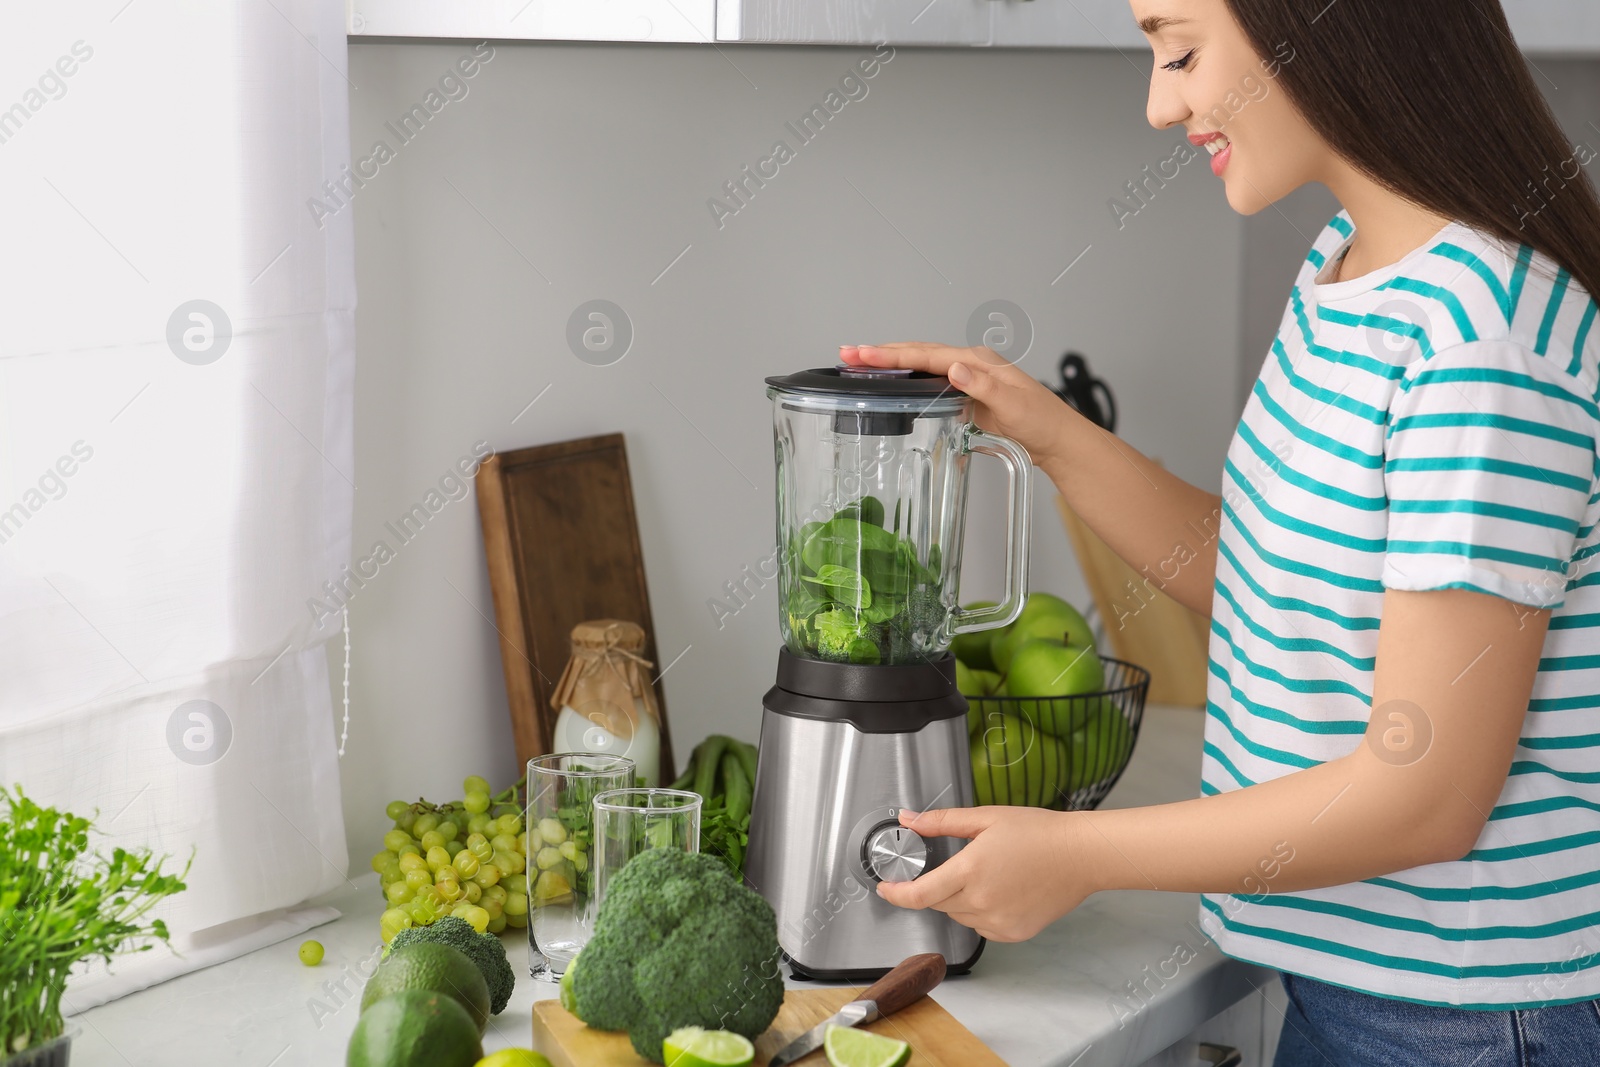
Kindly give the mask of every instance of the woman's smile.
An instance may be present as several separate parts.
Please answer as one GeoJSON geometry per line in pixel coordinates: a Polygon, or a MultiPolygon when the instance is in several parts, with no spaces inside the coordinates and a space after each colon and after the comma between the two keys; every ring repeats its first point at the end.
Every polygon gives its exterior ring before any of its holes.
{"type": "Polygon", "coordinates": [[[1208,134],[1189,134],[1188,138],[1193,145],[1206,148],[1210,155],[1210,165],[1214,174],[1221,176],[1231,159],[1232,143],[1223,133],[1218,131],[1208,134]]]}

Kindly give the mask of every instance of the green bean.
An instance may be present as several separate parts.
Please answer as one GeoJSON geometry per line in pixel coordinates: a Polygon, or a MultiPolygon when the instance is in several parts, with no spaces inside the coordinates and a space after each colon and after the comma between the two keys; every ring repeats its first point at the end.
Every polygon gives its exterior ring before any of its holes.
{"type": "Polygon", "coordinates": [[[693,788],[708,804],[713,798],[713,791],[718,770],[728,739],[720,735],[712,735],[703,742],[701,749],[697,750],[696,771],[693,788]]]}
{"type": "Polygon", "coordinates": [[[748,782],[752,789],[756,779],[757,761],[757,751],[756,747],[745,742],[734,740],[731,746],[738,756],[748,782]]]}
{"type": "Polygon", "coordinates": [[[725,803],[728,816],[736,825],[749,815],[752,801],[752,786],[745,773],[742,761],[734,750],[727,752],[722,758],[721,772],[725,788],[725,803]]]}

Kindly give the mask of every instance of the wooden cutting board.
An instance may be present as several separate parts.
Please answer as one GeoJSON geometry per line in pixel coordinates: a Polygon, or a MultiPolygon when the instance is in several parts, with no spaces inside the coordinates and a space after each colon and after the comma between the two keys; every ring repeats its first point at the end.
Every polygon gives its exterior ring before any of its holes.
{"type": "Polygon", "coordinates": [[[477,495],[518,765],[534,756],[550,752],[556,713],[549,702],[571,652],[570,634],[575,623],[612,617],[638,623],[647,634],[642,656],[650,662],[661,729],[659,781],[669,782],[676,777],[662,675],[666,665],[655,637],[624,439],[619,433],[496,453],[487,458],[476,474],[477,495]]]}
{"type": "MultiPolygon", "coordinates": [[[[1003,1061],[930,997],[925,997],[901,1011],[864,1027],[868,1030],[908,1042],[912,1048],[911,1067],[1005,1067],[1003,1061]]],[[[559,1005],[558,1001],[552,999],[535,1002],[533,1020],[533,1048],[550,1058],[555,1067],[636,1067],[648,1063],[636,1054],[626,1034],[593,1031],[559,1005]]],[[[789,990],[774,1025],[756,1041],[755,1067],[764,1067],[782,1047],[859,995],[865,987],[789,990]]],[[[796,1062],[796,1067],[827,1067],[821,1050],[796,1062]]]]}

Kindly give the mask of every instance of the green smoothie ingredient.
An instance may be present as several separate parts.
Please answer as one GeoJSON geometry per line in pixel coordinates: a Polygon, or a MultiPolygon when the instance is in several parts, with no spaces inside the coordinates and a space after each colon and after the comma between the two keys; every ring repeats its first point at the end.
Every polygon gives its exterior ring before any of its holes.
{"type": "Polygon", "coordinates": [[[741,1035],[721,1030],[708,1030],[698,1027],[685,1027],[675,1031],[663,1041],[663,1059],[665,1067],[749,1067],[754,1061],[755,1050],[751,1042],[741,1035]]]}
{"type": "Polygon", "coordinates": [[[924,560],[911,540],[883,527],[884,506],[869,495],[838,510],[828,521],[807,523],[786,553],[781,574],[789,647],[794,653],[815,659],[862,664],[914,662],[927,657],[914,636],[938,632],[947,613],[939,587],[939,554],[936,546],[924,560]]]}
{"type": "MultiPolygon", "coordinates": [[[[968,726],[976,803],[1051,806],[1064,797],[1103,782],[1122,771],[1132,752],[1134,732],[1127,714],[1104,690],[1108,680],[1093,634],[1082,614],[1060,597],[1035,592],[1029,596],[1018,619],[1006,627],[969,636],[983,640],[955,641],[957,689],[968,698],[968,726]]],[[[968,609],[991,605],[986,602],[973,602],[968,609]]]]}
{"type": "Polygon", "coordinates": [[[413,927],[399,933],[384,952],[388,955],[408,945],[418,943],[438,943],[459,950],[475,965],[484,979],[489,993],[491,1013],[497,1014],[504,1010],[514,989],[515,977],[500,937],[486,932],[480,933],[459,917],[447,916],[426,927],[413,927]]]}
{"type": "Polygon", "coordinates": [[[476,965],[463,953],[446,945],[434,943],[413,943],[391,952],[383,959],[363,989],[361,1007],[363,1013],[393,994],[414,990],[427,991],[453,997],[467,1010],[479,1036],[484,1032],[490,1011],[490,999],[487,985],[476,965]]]}
{"type": "Polygon", "coordinates": [[[463,781],[464,799],[445,803],[390,801],[385,812],[394,825],[383,837],[384,850],[373,855],[370,866],[378,875],[387,906],[380,919],[380,933],[387,944],[405,929],[432,924],[449,915],[461,918],[479,932],[527,927],[530,890],[556,898],[586,889],[586,877],[580,873],[587,868],[587,834],[571,833],[564,823],[587,826],[588,808],[577,800],[560,812],[561,820],[545,820],[530,832],[524,832],[519,782],[492,796],[487,780],[473,774],[463,781]],[[553,845],[556,862],[538,865],[530,861],[547,845],[553,845]]]}
{"type": "Polygon", "coordinates": [[[721,859],[705,854],[658,847],[635,856],[611,881],[594,925],[594,934],[581,951],[572,986],[575,1014],[594,1029],[627,1030],[635,1051],[653,1062],[662,1062],[666,1037],[683,1027],[723,1028],[752,1039],[764,1032],[779,1012],[784,992],[774,910],[760,895],[742,885],[721,859]]]}
{"type": "Polygon", "coordinates": [[[458,1001],[446,994],[421,990],[405,990],[384,998],[362,1012],[349,1042],[345,1067],[473,1067],[482,1056],[481,1038],[470,1014],[458,1001]]]}
{"type": "Polygon", "coordinates": [[[673,788],[694,790],[704,798],[701,815],[701,851],[721,857],[736,876],[741,873],[746,850],[757,758],[756,746],[722,735],[711,735],[696,747],[682,775],[672,784],[673,788]]]}
{"type": "Polygon", "coordinates": [[[900,1067],[908,1061],[911,1051],[909,1044],[860,1029],[834,1025],[827,1030],[824,1041],[825,1056],[832,1067],[900,1067]]]}

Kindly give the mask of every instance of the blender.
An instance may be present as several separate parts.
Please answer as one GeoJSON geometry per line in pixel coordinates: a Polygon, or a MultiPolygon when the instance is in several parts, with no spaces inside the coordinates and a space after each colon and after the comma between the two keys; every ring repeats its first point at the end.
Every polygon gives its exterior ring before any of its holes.
{"type": "Polygon", "coordinates": [[[923,838],[898,824],[899,811],[972,805],[973,793],[965,698],[956,690],[953,636],[1006,625],[1019,615],[1026,597],[1031,460],[1021,445],[972,425],[972,401],[941,377],[920,372],[839,366],[766,379],[774,405],[780,630],[776,684],[766,695],[744,874],[777,912],[779,942],[797,978],[874,979],[915,953],[938,952],[952,973],[965,973],[983,950],[980,936],[935,910],[901,910],[876,895],[876,882],[912,880],[955,855],[960,839],[923,838]],[[970,454],[998,457],[1009,474],[1004,600],[992,606],[967,611],[957,606],[970,454]]]}

